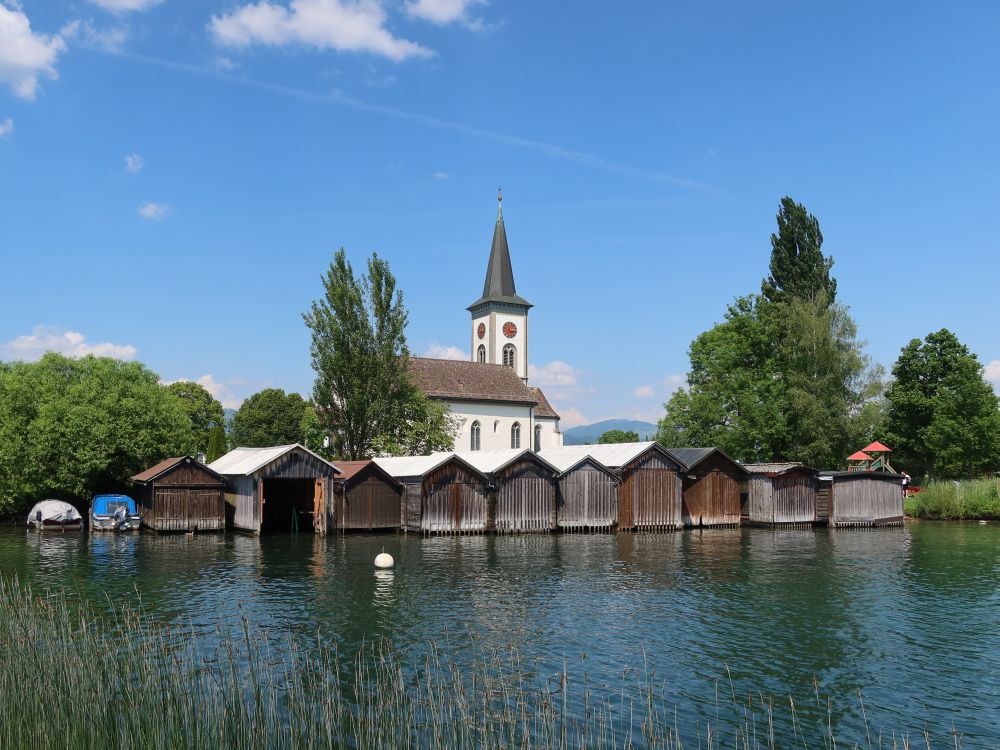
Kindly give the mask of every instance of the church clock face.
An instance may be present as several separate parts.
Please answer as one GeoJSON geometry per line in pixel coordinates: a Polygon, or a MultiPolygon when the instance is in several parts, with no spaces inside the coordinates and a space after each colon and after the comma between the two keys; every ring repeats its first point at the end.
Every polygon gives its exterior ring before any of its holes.
{"type": "Polygon", "coordinates": [[[512,322],[507,322],[503,325],[502,330],[504,336],[510,339],[515,337],[517,333],[517,326],[512,322]]]}
{"type": "Polygon", "coordinates": [[[479,339],[483,339],[485,335],[486,331],[485,324],[481,322],[478,326],[477,330],[477,334],[479,339]]]}

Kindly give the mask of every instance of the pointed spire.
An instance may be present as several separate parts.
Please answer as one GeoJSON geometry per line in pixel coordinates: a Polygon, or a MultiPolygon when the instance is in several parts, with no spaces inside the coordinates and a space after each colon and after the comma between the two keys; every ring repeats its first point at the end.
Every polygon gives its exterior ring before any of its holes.
{"type": "Polygon", "coordinates": [[[484,285],[482,297],[470,306],[470,309],[487,302],[500,302],[531,307],[532,305],[517,294],[514,279],[502,211],[502,190],[498,187],[498,212],[484,285]]]}

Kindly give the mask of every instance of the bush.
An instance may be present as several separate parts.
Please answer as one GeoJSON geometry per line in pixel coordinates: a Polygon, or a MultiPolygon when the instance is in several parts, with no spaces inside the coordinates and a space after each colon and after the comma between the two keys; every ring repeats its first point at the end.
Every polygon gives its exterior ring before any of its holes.
{"type": "Polygon", "coordinates": [[[921,492],[906,499],[905,508],[906,515],[918,518],[940,520],[1000,520],[1000,479],[981,479],[962,482],[936,481],[925,486],[921,492]]]}

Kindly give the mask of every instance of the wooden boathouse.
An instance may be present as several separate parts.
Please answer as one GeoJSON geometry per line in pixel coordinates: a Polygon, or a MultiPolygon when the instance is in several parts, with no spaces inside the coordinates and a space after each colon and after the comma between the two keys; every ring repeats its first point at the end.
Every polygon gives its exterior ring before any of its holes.
{"type": "Polygon", "coordinates": [[[327,530],[327,500],[332,497],[333,485],[340,473],[334,465],[301,445],[292,445],[258,448],[238,447],[210,464],[208,468],[225,477],[227,511],[234,529],[257,534],[264,532],[313,531],[322,534],[327,530]]]}
{"type": "Polygon", "coordinates": [[[226,479],[222,476],[188,455],[166,459],[130,478],[137,487],[134,493],[138,503],[143,526],[158,532],[223,531],[226,527],[225,502],[224,496],[226,479]]]}
{"type": "Polygon", "coordinates": [[[902,475],[878,471],[838,471],[822,473],[819,477],[819,494],[818,509],[826,510],[826,517],[818,520],[826,521],[833,527],[900,525],[903,520],[903,506],[904,492],[902,475]]]}
{"type": "Polygon", "coordinates": [[[570,458],[578,460],[588,456],[614,472],[619,478],[617,510],[617,526],[619,530],[673,530],[682,526],[682,492],[681,475],[685,467],[663,447],[652,441],[630,443],[581,446],[567,446],[542,450],[539,455],[557,466],[570,458]]]}
{"type": "Polygon", "coordinates": [[[331,516],[328,520],[337,531],[356,530],[399,529],[402,525],[403,496],[404,486],[371,460],[365,461],[341,461],[336,464],[341,474],[335,485],[334,503],[330,506],[331,516]]]}
{"type": "Polygon", "coordinates": [[[591,456],[580,458],[569,456],[559,458],[553,464],[561,471],[557,478],[557,527],[563,531],[609,530],[617,523],[619,486],[620,482],[616,473],[591,456]]]}
{"type": "Polygon", "coordinates": [[[483,452],[464,452],[457,455],[491,479],[494,499],[489,528],[499,533],[549,532],[556,530],[556,502],[558,469],[535,453],[529,450],[510,449],[506,450],[483,452]]]}
{"type": "Polygon", "coordinates": [[[432,533],[482,533],[488,530],[489,512],[491,498],[489,478],[455,454],[436,454],[429,456],[375,458],[375,463],[404,487],[402,518],[404,531],[432,533]]]}
{"type": "Polygon", "coordinates": [[[718,448],[670,448],[669,453],[686,467],[683,477],[683,524],[688,527],[739,526],[741,518],[741,489],[748,476],[745,469],[718,448]]]}
{"type": "Polygon", "coordinates": [[[747,482],[746,503],[743,509],[742,521],[751,525],[772,526],[802,526],[811,525],[817,521],[817,506],[818,471],[797,463],[764,463],[742,465],[749,475],[747,482]]]}

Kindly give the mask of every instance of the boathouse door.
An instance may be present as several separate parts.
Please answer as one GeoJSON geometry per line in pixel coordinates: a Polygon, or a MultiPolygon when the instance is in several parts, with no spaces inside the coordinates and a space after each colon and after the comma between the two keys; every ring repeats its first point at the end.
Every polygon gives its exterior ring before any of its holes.
{"type": "Polygon", "coordinates": [[[318,477],[314,482],[313,515],[313,522],[314,532],[321,535],[326,533],[327,529],[326,490],[326,480],[318,477]]]}

